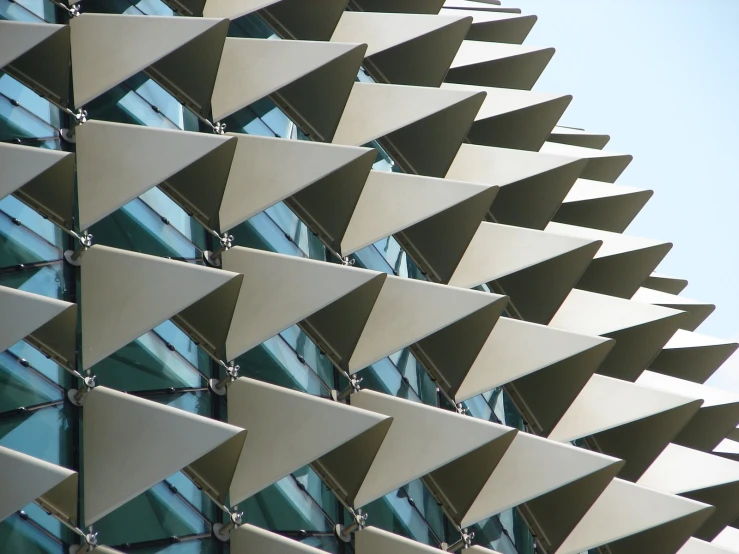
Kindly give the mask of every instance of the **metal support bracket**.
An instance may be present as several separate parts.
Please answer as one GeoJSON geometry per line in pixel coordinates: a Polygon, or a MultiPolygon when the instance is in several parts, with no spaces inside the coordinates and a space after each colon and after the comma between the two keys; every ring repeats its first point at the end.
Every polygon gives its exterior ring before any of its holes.
{"type": "Polygon", "coordinates": [[[74,251],[68,250],[64,252],[64,259],[71,265],[78,267],[82,264],[80,258],[83,252],[92,247],[93,235],[86,232],[81,235],[81,236],[74,233],[80,244],[78,248],[74,251]]]}
{"type": "MultiPolygon", "coordinates": [[[[68,142],[73,144],[76,143],[75,131],[77,126],[84,124],[87,120],[88,114],[86,110],[80,108],[75,112],[67,108],[63,108],[63,110],[74,118],[74,123],[68,128],[64,128],[60,130],[60,134],[61,138],[68,142]]],[[[77,2],[70,10],[70,16],[75,17],[80,14],[80,6],[77,2]],[[74,16],[72,13],[74,10],[74,16]]]]}
{"type": "Polygon", "coordinates": [[[80,545],[71,545],[68,550],[69,554],[83,554],[91,552],[94,550],[98,543],[97,540],[98,532],[91,532],[83,536],[84,543],[80,545]]]}
{"type": "Polygon", "coordinates": [[[214,251],[204,251],[203,254],[204,261],[209,265],[213,267],[221,267],[221,255],[224,251],[229,250],[233,247],[234,236],[225,233],[222,236],[218,236],[220,244],[214,251]]]}
{"type": "Polygon", "coordinates": [[[353,514],[354,520],[351,524],[344,526],[338,523],[335,527],[335,532],[339,539],[348,544],[351,540],[351,534],[364,528],[368,518],[368,514],[362,512],[360,508],[356,513],[353,514]]]}
{"type": "Polygon", "coordinates": [[[356,259],[350,258],[348,256],[341,258],[341,264],[344,266],[354,266],[356,262],[356,259]]]}
{"type": "Polygon", "coordinates": [[[349,386],[342,391],[332,391],[332,395],[336,401],[342,401],[349,397],[352,394],[360,391],[363,378],[353,375],[349,377],[350,382],[349,386]]]}
{"type": "Polygon", "coordinates": [[[461,530],[461,538],[457,541],[450,545],[446,543],[441,543],[441,550],[448,552],[456,552],[461,549],[468,548],[472,545],[472,541],[475,535],[474,533],[469,533],[465,530],[461,530]]]}
{"type": "Polygon", "coordinates": [[[85,395],[96,387],[96,377],[92,375],[84,377],[83,382],[83,386],[79,389],[70,389],[67,393],[68,398],[73,405],[80,407],[83,405],[85,395]]]}
{"type": "Polygon", "coordinates": [[[232,362],[232,363],[226,367],[224,363],[226,374],[222,379],[218,380],[214,378],[209,380],[209,387],[212,392],[220,396],[225,396],[227,391],[227,385],[237,379],[240,366],[232,362]]]}
{"type": "Polygon", "coordinates": [[[213,524],[213,535],[219,540],[223,542],[228,542],[230,539],[230,531],[242,524],[243,512],[235,512],[230,513],[230,520],[228,524],[217,523],[213,524]]]}

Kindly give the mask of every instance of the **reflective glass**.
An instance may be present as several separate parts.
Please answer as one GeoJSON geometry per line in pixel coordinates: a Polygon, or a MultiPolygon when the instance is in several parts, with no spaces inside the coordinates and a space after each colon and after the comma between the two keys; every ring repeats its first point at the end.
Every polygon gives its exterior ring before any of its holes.
{"type": "Polygon", "coordinates": [[[3,548],[3,552],[29,554],[67,554],[67,547],[63,545],[59,539],[50,536],[36,523],[30,519],[24,519],[17,513],[10,516],[0,523],[0,544],[3,548]]]}
{"type": "Polygon", "coordinates": [[[26,342],[21,341],[10,347],[7,352],[10,355],[14,356],[16,360],[25,359],[31,368],[43,376],[53,384],[62,385],[69,383],[70,375],[67,371],[52,360],[26,342]]]}
{"type": "Polygon", "coordinates": [[[0,445],[10,448],[55,464],[70,467],[70,458],[71,452],[70,443],[72,435],[71,418],[76,418],[78,414],[70,412],[71,408],[59,404],[21,415],[6,417],[0,417],[0,445]]]}
{"type": "Polygon", "coordinates": [[[24,367],[17,358],[7,352],[1,352],[0,357],[0,413],[54,401],[61,401],[64,397],[64,392],[62,388],[54,384],[40,374],[29,367],[24,367]]]}
{"type": "Polygon", "coordinates": [[[234,237],[234,244],[247,247],[275,252],[302,257],[306,257],[306,254],[299,249],[292,241],[265,212],[256,215],[233,229],[231,233],[234,237]]]}
{"type": "Polygon", "coordinates": [[[93,372],[98,377],[98,384],[121,390],[135,391],[167,389],[171,387],[177,388],[200,387],[204,385],[205,379],[196,369],[176,352],[169,349],[164,341],[155,333],[150,331],[106,358],[94,366],[93,372]]]}
{"type": "Polygon", "coordinates": [[[59,128],[59,109],[47,100],[19,81],[7,74],[0,73],[0,94],[4,95],[7,99],[17,102],[23,108],[45,123],[57,129],[59,128]]]}
{"type": "Polygon", "coordinates": [[[277,531],[296,531],[300,530],[313,531],[333,532],[334,522],[328,519],[315,502],[298,484],[292,476],[288,476],[241,503],[238,508],[244,512],[245,521],[266,529],[277,531]]]}
{"type": "Polygon", "coordinates": [[[204,372],[209,362],[207,356],[186,334],[169,320],[155,327],[154,331],[166,344],[169,349],[173,348],[190,364],[204,372]]]}
{"type": "Polygon", "coordinates": [[[421,403],[421,399],[411,386],[407,378],[400,374],[398,370],[389,358],[385,358],[362,370],[359,376],[363,378],[361,387],[385,393],[421,403]]]}
{"type": "Polygon", "coordinates": [[[167,223],[164,218],[141,200],[137,198],[91,227],[90,232],[94,235],[95,243],[157,256],[190,259],[200,259],[201,251],[175,228],[167,223]]]}
{"type": "Polygon", "coordinates": [[[70,291],[67,286],[64,276],[64,269],[63,262],[59,261],[46,265],[19,269],[13,268],[9,271],[0,272],[0,285],[18,289],[28,292],[34,293],[61,299],[70,300],[70,291]]]}
{"type": "Polygon", "coordinates": [[[62,249],[48,242],[28,228],[22,225],[20,221],[0,211],[0,267],[6,267],[43,261],[60,260],[63,254],[62,249]]]}
{"type": "Polygon", "coordinates": [[[36,211],[25,204],[13,196],[8,196],[0,200],[0,210],[12,218],[18,219],[23,226],[33,230],[33,232],[51,244],[60,248],[64,247],[66,236],[63,231],[36,211]]]}
{"type": "Polygon", "coordinates": [[[240,367],[240,373],[245,376],[315,395],[326,397],[330,396],[330,390],[307,365],[299,361],[296,353],[280,335],[268,340],[237,358],[236,362],[240,367]]]}
{"type": "Polygon", "coordinates": [[[309,495],[313,500],[332,521],[338,521],[339,517],[339,504],[335,496],[315,472],[308,465],[292,473],[293,478],[297,481],[298,487],[309,495]]]}
{"type": "Polygon", "coordinates": [[[0,0],[0,19],[18,21],[22,21],[40,23],[43,19],[43,18],[19,5],[15,0],[0,0]]]}
{"type": "Polygon", "coordinates": [[[364,511],[370,514],[372,525],[381,529],[410,538],[428,545],[438,546],[441,542],[413,504],[409,500],[406,490],[402,488],[370,503],[365,507],[364,511]]]}
{"type": "Polygon", "coordinates": [[[99,539],[102,544],[114,544],[145,542],[172,537],[207,533],[211,530],[209,522],[166,484],[161,482],[96,522],[95,529],[99,534],[99,539]]]}
{"type": "Polygon", "coordinates": [[[486,546],[503,554],[520,554],[515,545],[509,536],[509,531],[505,529],[497,517],[492,517],[470,528],[475,534],[475,543],[486,546]]]}
{"type": "Polygon", "coordinates": [[[138,197],[155,212],[161,216],[166,217],[170,224],[182,234],[186,239],[204,249],[205,245],[205,231],[192,217],[168,196],[156,186],[138,197]]]}
{"type": "Polygon", "coordinates": [[[256,13],[253,13],[236,19],[232,21],[229,30],[229,37],[254,38],[278,38],[263,18],[256,13]]]}
{"type": "Polygon", "coordinates": [[[280,333],[282,337],[295,351],[304,361],[322,380],[328,388],[334,388],[334,368],[332,364],[329,360],[309,337],[296,325],[295,325],[280,333]]]}

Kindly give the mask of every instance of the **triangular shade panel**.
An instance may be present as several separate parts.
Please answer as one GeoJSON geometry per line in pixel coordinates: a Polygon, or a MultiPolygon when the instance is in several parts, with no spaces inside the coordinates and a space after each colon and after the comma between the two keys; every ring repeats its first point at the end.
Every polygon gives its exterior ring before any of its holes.
{"type": "Polygon", "coordinates": [[[481,11],[450,8],[444,7],[440,13],[442,15],[472,15],[473,19],[472,25],[466,36],[466,40],[501,43],[522,44],[537,21],[537,15],[527,15],[485,12],[481,11]]]}
{"type": "Polygon", "coordinates": [[[712,513],[713,507],[695,501],[656,491],[615,478],[555,554],[578,554],[589,549],[608,544],[613,554],[649,554],[675,554],[690,537],[712,513]]]}
{"type": "Polygon", "coordinates": [[[453,286],[472,288],[483,283],[490,283],[496,293],[510,295],[511,303],[522,319],[545,324],[553,316],[591,262],[600,245],[597,241],[556,235],[535,230],[483,222],[474,236],[449,282],[453,286]]]}
{"type": "Polygon", "coordinates": [[[739,345],[735,342],[679,329],[650,364],[650,370],[697,383],[704,383],[737,349],[739,345]]]}
{"type": "Polygon", "coordinates": [[[553,218],[556,222],[590,228],[622,234],[653,195],[653,191],[583,179],[578,179],[553,218]]]}
{"type": "Polygon", "coordinates": [[[447,82],[513,89],[530,90],[539,78],[554,54],[554,48],[541,48],[499,43],[464,40],[445,79],[447,82]]]}
{"type": "Polygon", "coordinates": [[[739,397],[736,393],[707,386],[649,371],[645,371],[636,382],[640,384],[673,393],[703,399],[703,404],[700,410],[672,441],[678,444],[707,452],[711,451],[725,438],[732,432],[739,423],[739,397]]]}
{"type": "Polygon", "coordinates": [[[355,83],[333,140],[334,143],[361,146],[377,139],[405,172],[436,177],[445,176],[484,99],[484,93],[453,91],[427,87],[418,87],[369,83],[355,83]]]}
{"type": "Polygon", "coordinates": [[[178,99],[199,114],[207,115],[222,49],[228,29],[228,20],[222,19],[153,16],[93,14],[86,13],[70,20],[72,68],[75,106],[81,107],[143,70],[178,99]]]}
{"type": "Polygon", "coordinates": [[[634,295],[632,299],[640,302],[684,311],[688,314],[681,322],[680,328],[689,331],[694,331],[712,314],[716,307],[715,305],[687,298],[642,287],[634,295]]]}
{"type": "Polygon", "coordinates": [[[539,152],[546,153],[570,156],[578,158],[588,162],[582,173],[582,178],[611,183],[614,183],[632,161],[634,156],[614,153],[595,149],[550,142],[545,142],[539,152]]]}
{"type": "Polygon", "coordinates": [[[550,135],[549,142],[565,144],[582,147],[596,149],[603,149],[610,140],[610,136],[605,134],[591,133],[581,129],[561,126],[556,126],[550,135]]]}
{"type": "Polygon", "coordinates": [[[360,441],[363,434],[378,426],[387,428],[392,420],[379,414],[273,385],[241,377],[228,386],[228,422],[248,431],[230,490],[230,502],[235,506],[271,484],[352,440],[360,441]]]}
{"type": "Polygon", "coordinates": [[[4,351],[16,343],[24,339],[39,347],[43,346],[48,342],[57,348],[45,348],[44,351],[50,354],[56,354],[60,358],[73,358],[76,330],[76,305],[60,300],[7,287],[0,287],[0,341],[0,352],[4,351]]]}
{"type": "Polygon", "coordinates": [[[85,525],[90,525],[167,477],[181,470],[223,502],[247,432],[234,426],[104,387],[98,386],[84,397],[83,419],[84,493],[85,525]]]}
{"type": "Polygon", "coordinates": [[[77,500],[78,474],[73,471],[16,451],[0,446],[0,488],[3,492],[0,496],[0,522],[32,502],[36,502],[47,510],[64,519],[75,522],[77,518],[77,500]]]}
{"type": "Polygon", "coordinates": [[[279,35],[285,38],[302,40],[325,41],[329,39],[347,4],[347,0],[176,0],[179,2],[196,3],[195,7],[191,9],[192,15],[202,15],[206,17],[225,18],[236,20],[248,14],[255,13],[264,18],[279,35]]]}
{"type": "Polygon", "coordinates": [[[567,108],[572,99],[571,95],[557,95],[511,89],[444,83],[441,88],[451,90],[484,91],[487,95],[467,137],[472,144],[522,150],[538,151],[547,139],[551,130],[567,108]]]}
{"type": "MultiPolygon", "coordinates": [[[[458,403],[499,386],[572,358],[585,351],[611,341],[603,338],[578,334],[559,330],[549,327],[507,318],[500,318],[470,369],[457,385],[452,384],[449,391],[458,403]]],[[[563,371],[561,379],[567,379],[569,371],[563,371]]],[[[572,372],[578,371],[573,367],[572,372]]]]}
{"type": "Polygon", "coordinates": [[[90,121],[76,129],[79,227],[83,231],[127,203],[157,185],[186,211],[207,227],[215,227],[236,145],[236,138],[223,136],[98,121],[90,121]]]}
{"type": "Polygon", "coordinates": [[[635,480],[644,472],[668,443],[672,441],[698,411],[702,401],[694,396],[683,396],[599,375],[594,375],[549,435],[550,439],[563,442],[590,437],[600,451],[623,459],[627,462],[621,472],[621,478],[635,480]]]}
{"type": "Polygon", "coordinates": [[[70,50],[70,28],[66,25],[12,21],[0,21],[0,70],[9,74],[42,96],[63,107],[67,107],[68,101],[70,50]]]}
{"type": "Polygon", "coordinates": [[[81,301],[82,359],[84,369],[90,367],[161,323],[182,313],[183,319],[174,321],[214,354],[222,348],[226,336],[212,337],[215,330],[223,332],[222,325],[229,325],[241,277],[234,273],[98,245],[94,245],[82,255],[81,281],[82,285],[81,301]],[[210,294],[218,292],[225,292],[211,301],[210,294]],[[220,344],[208,344],[211,337],[220,344]]]}
{"type": "Polygon", "coordinates": [[[712,542],[711,544],[726,549],[730,552],[739,552],[739,529],[732,527],[726,527],[712,542]]]}
{"type": "Polygon", "coordinates": [[[455,15],[431,15],[359,12],[346,11],[342,16],[331,38],[332,42],[366,43],[368,47],[363,67],[378,82],[422,86],[439,87],[454,57],[470,27],[472,20],[469,14],[455,15]]]}
{"type": "Polygon", "coordinates": [[[230,551],[234,554],[319,554],[323,551],[292,539],[260,528],[250,524],[242,524],[230,532],[230,551]]]}
{"type": "Polygon", "coordinates": [[[365,47],[360,44],[355,44],[239,38],[227,38],[214,87],[212,103],[213,120],[218,121],[230,115],[264,97],[269,96],[295,121],[311,136],[320,141],[330,141],[336,129],[364,55],[365,47]]]}
{"type": "Polygon", "coordinates": [[[687,286],[689,282],[685,279],[671,277],[656,273],[652,273],[645,281],[643,287],[675,295],[680,294],[687,286]]]}
{"type": "Polygon", "coordinates": [[[355,552],[358,554],[386,554],[389,552],[396,554],[438,554],[438,549],[393,533],[372,526],[368,526],[355,534],[355,552]]]}
{"type": "Polygon", "coordinates": [[[376,157],[373,149],[343,146],[238,134],[234,156],[219,213],[220,229],[227,231],[273,205],[283,200],[316,232],[329,244],[337,245],[346,229],[376,157]]]}
{"type": "Polygon", "coordinates": [[[499,223],[537,229],[544,229],[580,175],[586,162],[569,157],[467,144],[463,143],[446,175],[447,178],[496,185],[501,187],[490,211],[491,220],[499,223]]]}
{"type": "Polygon", "coordinates": [[[347,368],[350,373],[354,373],[391,354],[420,341],[478,312],[482,312],[492,326],[505,305],[505,299],[499,295],[461,289],[444,285],[390,276],[385,281],[359,338],[348,360],[347,368]]]}
{"type": "Polygon", "coordinates": [[[0,165],[3,169],[2,178],[0,182],[0,198],[12,194],[23,202],[49,219],[62,228],[69,229],[73,228],[74,196],[74,178],[75,154],[39,148],[10,144],[0,144],[0,165]]]}
{"type": "MultiPolygon", "coordinates": [[[[501,458],[489,457],[486,464],[478,457],[478,468],[474,470],[470,463],[476,453],[461,458],[433,473],[425,480],[432,488],[441,492],[451,502],[447,508],[456,523],[463,527],[479,522],[512,507],[520,505],[530,500],[541,497],[597,472],[611,468],[610,477],[614,475],[620,465],[619,460],[524,433],[518,433],[501,458]],[[462,502],[462,493],[468,489],[468,482],[475,476],[464,477],[470,470],[483,476],[470,502],[462,502]],[[452,482],[456,479],[460,481],[458,485],[452,482]],[[488,466],[495,466],[491,472],[488,466]],[[456,486],[457,490],[450,490],[456,486]]],[[[578,506],[574,501],[570,507],[583,513],[590,505],[578,506]]],[[[591,504],[607,483],[607,479],[591,496],[591,504]]],[[[578,495],[571,489],[573,498],[578,495]]]]}
{"type": "Polygon", "coordinates": [[[566,412],[614,346],[615,340],[609,340],[571,357],[519,378],[505,385],[504,388],[526,419],[530,428],[543,436],[547,436],[566,412]]]}
{"type": "Polygon", "coordinates": [[[641,285],[672,248],[672,244],[660,241],[635,237],[582,227],[553,222],[547,226],[546,231],[566,236],[592,240],[599,240],[603,243],[592,262],[587,268],[577,284],[577,288],[594,292],[622,298],[631,298],[641,285]]]}
{"type": "MultiPolygon", "coordinates": [[[[497,191],[498,187],[390,172],[371,171],[369,175],[343,238],[340,253],[347,255],[388,236],[410,229],[408,235],[418,237],[412,228],[416,224],[451,209],[454,213],[455,222],[444,218],[444,235],[460,233],[460,236],[449,237],[446,245],[434,242],[434,248],[439,250],[442,246],[458,245],[471,240],[465,223],[476,215],[481,222],[497,191]],[[467,204],[467,209],[454,211],[455,207],[463,203],[467,204]],[[383,213],[383,218],[377,218],[377,213],[383,213]]],[[[463,251],[458,246],[455,252],[447,254],[461,256],[463,251]]],[[[428,245],[418,244],[424,254],[423,247],[428,245]]],[[[428,252],[432,257],[434,252],[428,252]]]]}
{"type": "MultiPolygon", "coordinates": [[[[229,361],[233,359],[287,328],[305,319],[351,293],[367,294],[372,304],[377,296],[375,282],[382,282],[385,275],[377,272],[240,247],[235,247],[223,253],[223,267],[229,271],[243,274],[243,281],[226,344],[226,356],[229,361]],[[310,290],[310,295],[304,292],[310,290]]],[[[341,325],[331,327],[338,333],[345,332],[341,325]]]]}
{"type": "Polygon", "coordinates": [[[729,554],[733,551],[724,548],[720,546],[709,543],[693,537],[691,537],[679,551],[678,554],[729,554]]]}
{"type": "MultiPolygon", "coordinates": [[[[364,475],[355,477],[355,484],[341,483],[339,489],[346,492],[344,500],[356,507],[360,507],[472,451],[494,442],[505,449],[517,431],[503,426],[368,390],[363,390],[351,396],[351,406],[393,417],[393,421],[381,446],[364,475]]],[[[335,450],[334,456],[340,456],[344,459],[358,459],[363,455],[350,443],[335,450]]]]}
{"type": "Polygon", "coordinates": [[[574,289],[551,320],[550,325],[557,328],[590,335],[599,335],[616,339],[616,345],[599,369],[598,373],[630,381],[634,381],[656,356],[678,328],[686,316],[683,312],[676,310],[574,289]]]}
{"type": "Polygon", "coordinates": [[[410,13],[423,14],[438,14],[441,8],[444,4],[444,0],[350,0],[350,6],[361,11],[370,12],[410,13]]]}
{"type": "Polygon", "coordinates": [[[704,540],[713,540],[725,526],[733,522],[739,513],[739,462],[676,445],[670,444],[640,478],[638,484],[667,493],[676,494],[715,506],[716,510],[697,532],[695,536],[704,540]]]}

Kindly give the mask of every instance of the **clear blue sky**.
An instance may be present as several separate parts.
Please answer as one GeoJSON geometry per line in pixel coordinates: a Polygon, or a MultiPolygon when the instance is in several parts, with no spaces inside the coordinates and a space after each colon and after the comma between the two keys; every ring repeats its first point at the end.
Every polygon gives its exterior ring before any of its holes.
{"type": "MultiPolygon", "coordinates": [[[[626,232],[630,234],[668,240],[675,244],[657,272],[688,279],[689,285],[682,295],[716,304],[716,311],[697,332],[739,340],[739,203],[739,0],[508,0],[503,3],[540,16],[525,44],[556,47],[556,53],[534,90],[572,94],[575,98],[562,119],[562,124],[610,134],[611,140],[605,150],[632,154],[635,159],[617,183],[655,190],[654,196],[626,232]]],[[[708,384],[739,390],[739,356],[734,356],[708,384]]]]}

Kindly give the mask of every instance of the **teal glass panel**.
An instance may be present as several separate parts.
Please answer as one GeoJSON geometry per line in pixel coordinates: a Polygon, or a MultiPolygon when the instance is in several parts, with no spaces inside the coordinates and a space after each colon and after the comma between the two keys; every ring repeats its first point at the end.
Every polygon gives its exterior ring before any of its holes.
{"type": "Polygon", "coordinates": [[[305,253],[300,250],[292,241],[266,213],[263,212],[256,215],[233,229],[229,232],[234,236],[234,244],[247,247],[301,257],[306,257],[305,253]]]}
{"type": "Polygon", "coordinates": [[[70,296],[71,292],[67,287],[65,279],[63,262],[59,261],[44,265],[19,269],[13,268],[9,271],[0,272],[0,285],[64,300],[71,301],[70,296]]]}
{"type": "Polygon", "coordinates": [[[106,358],[94,366],[92,370],[97,377],[98,384],[120,390],[133,391],[156,390],[172,388],[190,388],[203,387],[206,378],[193,366],[184,359],[175,351],[170,350],[165,342],[155,333],[150,331],[106,358]]]}
{"type": "Polygon", "coordinates": [[[292,476],[288,476],[241,503],[238,508],[244,512],[244,520],[259,527],[278,532],[303,530],[310,531],[333,532],[334,524],[319,507],[313,499],[303,490],[292,476]]]}
{"type": "Polygon", "coordinates": [[[326,516],[335,522],[339,520],[339,504],[336,497],[320,478],[308,465],[292,473],[292,476],[297,482],[298,487],[310,496],[315,503],[319,506],[326,516]]]}
{"type": "Polygon", "coordinates": [[[408,502],[416,509],[437,537],[444,537],[445,516],[439,504],[420,479],[418,479],[403,487],[407,496],[408,502]]]}
{"type": "Polygon", "coordinates": [[[439,547],[441,540],[434,533],[432,529],[414,505],[415,501],[410,503],[406,489],[402,488],[368,504],[364,510],[371,519],[371,525],[399,535],[404,536],[425,544],[439,547]]]}
{"type": "Polygon", "coordinates": [[[240,374],[245,376],[314,395],[326,397],[330,396],[330,390],[313,371],[309,366],[299,361],[295,352],[279,335],[268,340],[237,358],[236,362],[240,367],[240,374]]]}
{"type": "Polygon", "coordinates": [[[117,544],[145,542],[172,537],[209,533],[210,523],[178,494],[173,492],[165,483],[161,482],[96,522],[95,529],[99,534],[99,541],[103,544],[117,544]]]}
{"type": "Polygon", "coordinates": [[[274,102],[268,98],[263,98],[243,109],[227,117],[223,121],[227,126],[227,130],[231,131],[264,136],[288,138],[297,138],[297,130],[294,124],[274,102]]]}
{"type": "Polygon", "coordinates": [[[0,210],[12,218],[18,219],[24,227],[31,229],[34,233],[47,242],[59,248],[63,248],[66,241],[66,234],[49,220],[45,218],[36,211],[25,204],[13,196],[9,196],[0,200],[0,210]]]}
{"type": "Polygon", "coordinates": [[[295,351],[302,359],[302,363],[307,364],[321,379],[328,388],[334,388],[334,368],[331,362],[315,343],[296,325],[294,325],[279,334],[295,351]]]}
{"type": "Polygon", "coordinates": [[[41,138],[52,140],[58,140],[58,131],[51,125],[39,117],[23,107],[19,102],[0,93],[0,141],[8,142],[14,139],[41,138]]]}
{"type": "Polygon", "coordinates": [[[379,251],[375,245],[370,245],[354,253],[351,257],[355,260],[358,267],[379,271],[392,275],[394,274],[393,268],[379,251]]]}
{"type": "Polygon", "coordinates": [[[0,268],[22,264],[27,264],[45,261],[59,260],[63,257],[62,249],[48,242],[30,229],[22,225],[20,221],[0,211],[0,268]]]}
{"type": "Polygon", "coordinates": [[[263,18],[256,13],[253,13],[236,19],[232,21],[229,30],[228,37],[247,38],[279,38],[264,20],[263,18]]]}
{"type": "Polygon", "coordinates": [[[78,414],[70,412],[71,408],[59,404],[25,414],[8,417],[0,417],[0,445],[4,446],[64,467],[70,467],[70,442],[72,430],[71,425],[72,418],[76,418],[78,414]],[[43,436],[43,440],[38,439],[43,436]]]}
{"type": "Polygon", "coordinates": [[[490,548],[504,554],[520,554],[515,545],[509,536],[509,531],[505,529],[497,517],[492,517],[470,528],[471,531],[475,533],[474,543],[480,545],[490,548]]]}
{"type": "Polygon", "coordinates": [[[32,114],[41,121],[54,128],[58,129],[60,125],[60,113],[59,109],[47,100],[19,81],[7,74],[0,73],[0,93],[9,99],[16,102],[24,109],[32,114]]]}
{"type": "Polygon", "coordinates": [[[421,399],[411,386],[409,381],[401,374],[389,358],[385,358],[362,370],[358,376],[362,378],[361,387],[417,402],[421,402],[421,399]]]}
{"type": "Polygon", "coordinates": [[[50,381],[30,367],[24,367],[19,359],[7,352],[2,352],[0,356],[0,413],[55,401],[62,401],[64,397],[64,390],[50,381]]]}
{"type": "Polygon", "coordinates": [[[188,502],[199,512],[211,520],[218,517],[216,513],[218,509],[212,501],[187,477],[183,473],[179,472],[165,479],[165,484],[169,487],[171,491],[180,495],[188,502]]]}
{"type": "Polygon", "coordinates": [[[177,13],[158,0],[108,0],[104,2],[92,2],[88,8],[87,5],[84,11],[94,13],[122,14],[133,15],[156,15],[171,16],[177,13]]]}
{"type": "Polygon", "coordinates": [[[2,545],[3,552],[29,554],[67,554],[67,547],[63,545],[59,539],[51,536],[37,523],[28,517],[24,518],[17,513],[0,522],[0,545],[2,545]]]}
{"type": "Polygon", "coordinates": [[[438,405],[438,398],[435,385],[424,368],[411,352],[409,348],[405,348],[389,357],[394,364],[404,380],[423,401],[425,403],[431,405],[438,405]]]}
{"type": "Polygon", "coordinates": [[[269,216],[280,228],[290,240],[298,246],[302,252],[306,253],[310,258],[320,260],[326,260],[326,249],[318,237],[282,202],[281,202],[265,210],[269,216]]]}
{"type": "Polygon", "coordinates": [[[205,231],[201,225],[156,186],[138,197],[155,212],[161,216],[166,218],[173,227],[188,240],[197,246],[202,250],[206,249],[205,240],[205,231]]]}
{"type": "Polygon", "coordinates": [[[0,0],[0,19],[6,20],[32,22],[39,23],[43,21],[43,18],[28,10],[19,4],[14,0],[0,0]]]}
{"type": "MultiPolygon", "coordinates": [[[[62,389],[70,380],[71,376],[67,371],[45,355],[26,342],[21,341],[8,349],[7,353],[19,361],[19,366],[24,359],[30,367],[42,376],[54,386],[61,386],[62,389]]],[[[24,362],[21,367],[25,366],[24,362]]]]}
{"type": "Polygon", "coordinates": [[[158,326],[153,330],[165,343],[170,350],[174,349],[179,354],[190,364],[204,372],[209,368],[210,360],[203,350],[172,322],[168,320],[158,326]]]}
{"type": "Polygon", "coordinates": [[[95,243],[157,256],[187,259],[200,259],[202,252],[175,228],[165,221],[168,221],[141,200],[137,198],[91,227],[90,231],[94,236],[95,243]]]}

